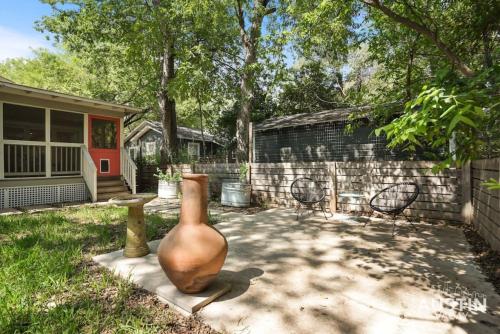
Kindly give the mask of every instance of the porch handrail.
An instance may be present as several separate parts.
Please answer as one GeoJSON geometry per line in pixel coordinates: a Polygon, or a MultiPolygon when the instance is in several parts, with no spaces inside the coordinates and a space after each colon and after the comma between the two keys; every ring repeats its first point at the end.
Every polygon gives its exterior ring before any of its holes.
{"type": "Polygon", "coordinates": [[[84,144],[81,147],[82,157],[81,162],[82,160],[82,175],[87,186],[90,192],[92,202],[97,202],[97,169],[92,158],[84,144]]]}
{"type": "Polygon", "coordinates": [[[129,186],[132,192],[132,194],[136,194],[136,173],[137,167],[133,160],[130,156],[128,152],[123,148],[121,148],[121,152],[120,156],[121,158],[121,162],[120,166],[122,175],[129,186]]]}

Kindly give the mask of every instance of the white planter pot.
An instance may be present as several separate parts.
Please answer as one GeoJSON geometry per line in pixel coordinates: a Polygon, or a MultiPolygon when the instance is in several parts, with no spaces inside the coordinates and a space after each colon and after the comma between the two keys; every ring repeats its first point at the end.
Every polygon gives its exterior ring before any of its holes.
{"type": "Polygon", "coordinates": [[[179,188],[180,190],[180,182],[170,182],[159,180],[158,187],[158,196],[159,198],[170,199],[174,199],[178,198],[179,188]]]}
{"type": "Polygon", "coordinates": [[[250,207],[251,185],[247,184],[243,184],[238,182],[223,182],[221,192],[221,204],[226,206],[239,207],[250,207]]]}

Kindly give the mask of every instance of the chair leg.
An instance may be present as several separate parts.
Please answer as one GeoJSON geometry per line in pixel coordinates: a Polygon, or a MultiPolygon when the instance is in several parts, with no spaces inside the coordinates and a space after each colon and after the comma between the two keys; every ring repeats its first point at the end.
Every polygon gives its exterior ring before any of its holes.
{"type": "Polygon", "coordinates": [[[393,216],[393,224],[392,233],[392,237],[396,236],[395,235],[396,220],[396,216],[393,216]]]}
{"type": "Polygon", "coordinates": [[[299,220],[300,214],[301,204],[299,201],[299,203],[296,210],[297,216],[297,221],[299,220]]]}
{"type": "Polygon", "coordinates": [[[328,218],[327,218],[323,203],[320,203],[320,206],[323,212],[325,219],[326,220],[328,221],[328,218]]]}
{"type": "Polygon", "coordinates": [[[408,221],[412,227],[413,227],[415,231],[418,231],[418,229],[416,225],[410,220],[408,220],[408,221]]]}
{"type": "Polygon", "coordinates": [[[297,202],[297,205],[295,207],[295,212],[296,214],[299,210],[300,206],[300,202],[297,202]]]}

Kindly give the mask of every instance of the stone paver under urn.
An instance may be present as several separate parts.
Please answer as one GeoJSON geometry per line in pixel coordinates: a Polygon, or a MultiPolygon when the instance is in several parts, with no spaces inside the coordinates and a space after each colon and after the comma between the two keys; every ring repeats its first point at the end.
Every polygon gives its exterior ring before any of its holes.
{"type": "Polygon", "coordinates": [[[158,194],[150,193],[145,193],[141,194],[131,194],[119,196],[110,199],[109,203],[121,206],[128,206],[127,234],[126,239],[126,245],[123,254],[127,257],[141,257],[151,253],[146,241],[146,233],[144,215],[144,204],[149,202],[155,198],[158,194]]]}

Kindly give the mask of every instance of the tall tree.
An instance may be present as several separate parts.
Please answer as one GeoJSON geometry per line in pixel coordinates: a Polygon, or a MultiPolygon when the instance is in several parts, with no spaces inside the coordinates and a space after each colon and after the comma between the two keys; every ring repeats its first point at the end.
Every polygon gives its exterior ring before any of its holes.
{"type": "Polygon", "coordinates": [[[92,83],[100,79],[91,74],[86,70],[82,61],[67,53],[53,53],[46,49],[36,49],[32,58],[18,58],[8,59],[0,63],[0,74],[16,83],[60,92],[93,98],[92,83]]]}
{"type": "Polygon", "coordinates": [[[175,1],[148,0],[141,2],[134,0],[78,0],[66,1],[44,0],[54,8],[52,15],[44,18],[40,24],[40,28],[52,32],[65,47],[90,61],[95,60],[94,65],[97,69],[100,65],[99,60],[113,58],[129,71],[137,74],[136,91],[148,91],[151,102],[156,99],[154,108],[158,111],[163,127],[162,161],[173,162],[177,151],[176,142],[177,117],[176,112],[176,88],[184,85],[175,85],[178,76],[184,80],[190,76],[179,73],[185,69],[181,65],[192,60],[194,54],[205,53],[214,54],[225,43],[226,33],[232,26],[227,13],[228,6],[226,0],[208,1],[191,0],[175,1]]]}
{"type": "Polygon", "coordinates": [[[244,62],[241,74],[240,86],[241,106],[237,115],[236,126],[237,154],[237,162],[248,161],[249,129],[249,124],[253,106],[255,93],[255,79],[256,67],[258,59],[258,52],[264,18],[276,11],[276,7],[270,7],[270,0],[258,0],[248,1],[236,0],[236,16],[239,24],[241,41],[244,52],[244,62]],[[247,22],[249,22],[249,26],[247,28],[247,22]]]}

